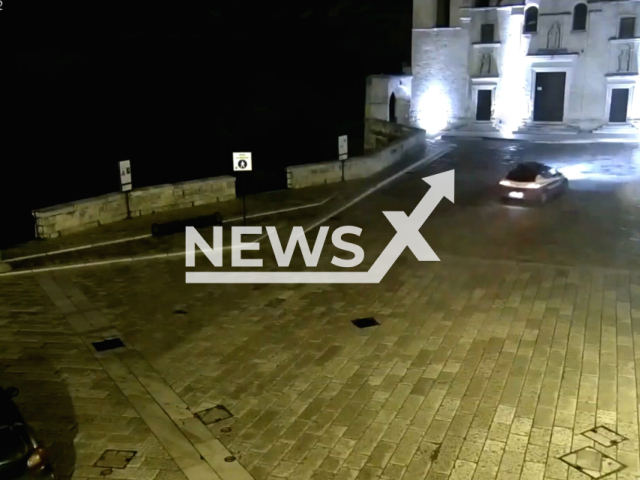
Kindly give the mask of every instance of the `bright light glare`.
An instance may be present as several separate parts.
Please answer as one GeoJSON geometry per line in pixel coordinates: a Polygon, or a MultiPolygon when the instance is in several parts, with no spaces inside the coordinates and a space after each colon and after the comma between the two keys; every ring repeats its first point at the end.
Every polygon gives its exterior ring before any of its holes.
{"type": "Polygon", "coordinates": [[[517,131],[524,123],[529,114],[530,107],[526,89],[526,56],[529,46],[529,39],[521,35],[524,19],[524,15],[511,15],[506,20],[508,24],[501,65],[502,73],[500,82],[496,92],[496,105],[494,115],[494,124],[506,138],[513,138],[513,132],[517,131]]]}
{"type": "Polygon", "coordinates": [[[419,126],[423,129],[430,135],[434,135],[443,130],[448,126],[451,114],[451,102],[449,96],[441,85],[437,84],[431,84],[419,99],[417,117],[419,126]]]}
{"type": "Polygon", "coordinates": [[[406,96],[409,98],[411,97],[411,93],[409,87],[405,85],[399,85],[400,88],[404,94],[406,96]]]}
{"type": "Polygon", "coordinates": [[[507,139],[512,139],[515,137],[514,132],[520,126],[514,127],[514,125],[500,124],[498,128],[503,137],[507,139]]]}
{"type": "Polygon", "coordinates": [[[581,164],[575,164],[577,165],[572,165],[560,168],[559,169],[562,174],[569,180],[576,180],[588,178],[585,173],[588,169],[587,165],[581,164]]]}

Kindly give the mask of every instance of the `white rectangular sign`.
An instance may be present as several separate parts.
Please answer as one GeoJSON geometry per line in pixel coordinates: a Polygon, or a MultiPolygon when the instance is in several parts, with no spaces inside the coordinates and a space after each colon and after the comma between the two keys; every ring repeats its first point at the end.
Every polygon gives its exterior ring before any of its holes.
{"type": "Polygon", "coordinates": [[[130,160],[125,160],[120,162],[119,163],[120,175],[122,191],[128,191],[132,189],[132,180],[131,167],[130,160]]]}
{"type": "Polygon", "coordinates": [[[346,160],[348,156],[348,139],[347,135],[346,135],[338,137],[338,139],[339,159],[342,160],[346,160]]]}
{"type": "Polygon", "coordinates": [[[252,157],[251,152],[233,152],[233,171],[252,171],[252,157]]]}

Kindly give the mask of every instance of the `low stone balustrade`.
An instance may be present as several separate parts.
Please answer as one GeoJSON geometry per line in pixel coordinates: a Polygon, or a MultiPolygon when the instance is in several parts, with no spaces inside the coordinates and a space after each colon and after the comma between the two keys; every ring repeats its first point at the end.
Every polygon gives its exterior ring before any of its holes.
{"type": "MultiPolygon", "coordinates": [[[[129,207],[132,217],[170,210],[185,208],[235,199],[235,178],[230,175],[205,179],[136,189],[130,192],[129,207]]],[[[33,211],[36,222],[37,237],[43,239],[56,237],[114,222],[127,218],[127,201],[125,193],[119,192],[77,201],[33,211]]]]}

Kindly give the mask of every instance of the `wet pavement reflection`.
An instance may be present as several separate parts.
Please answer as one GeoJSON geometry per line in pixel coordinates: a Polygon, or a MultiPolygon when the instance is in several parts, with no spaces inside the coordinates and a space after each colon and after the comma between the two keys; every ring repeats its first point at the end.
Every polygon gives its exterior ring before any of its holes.
{"type": "Polygon", "coordinates": [[[350,216],[355,222],[376,214],[375,210],[403,210],[409,213],[428,189],[420,178],[454,168],[456,175],[456,204],[443,201],[421,230],[438,255],[455,255],[569,265],[594,265],[606,267],[640,268],[640,147],[628,144],[605,144],[583,145],[516,143],[501,141],[455,141],[458,148],[450,154],[382,192],[365,205],[358,206],[350,216]],[[525,161],[538,161],[557,168],[570,179],[570,189],[566,194],[543,205],[501,202],[496,188],[499,182],[516,164],[525,161]]]}

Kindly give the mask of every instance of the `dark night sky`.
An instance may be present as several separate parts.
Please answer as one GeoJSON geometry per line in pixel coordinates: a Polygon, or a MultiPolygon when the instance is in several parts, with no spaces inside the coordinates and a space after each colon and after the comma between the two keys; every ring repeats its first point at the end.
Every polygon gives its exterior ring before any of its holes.
{"type": "Polygon", "coordinates": [[[8,167],[21,203],[31,209],[118,190],[117,161],[131,158],[135,187],[231,173],[231,151],[251,150],[254,154],[255,188],[282,188],[285,165],[336,159],[338,134],[349,133],[352,153],[357,153],[361,136],[366,74],[400,72],[401,62],[410,60],[411,0],[338,0],[302,2],[219,2],[198,0],[181,2],[137,2],[5,0],[0,20],[10,58],[3,59],[20,105],[12,115],[12,138],[20,143],[19,153],[4,152],[5,173],[8,167]]]}

